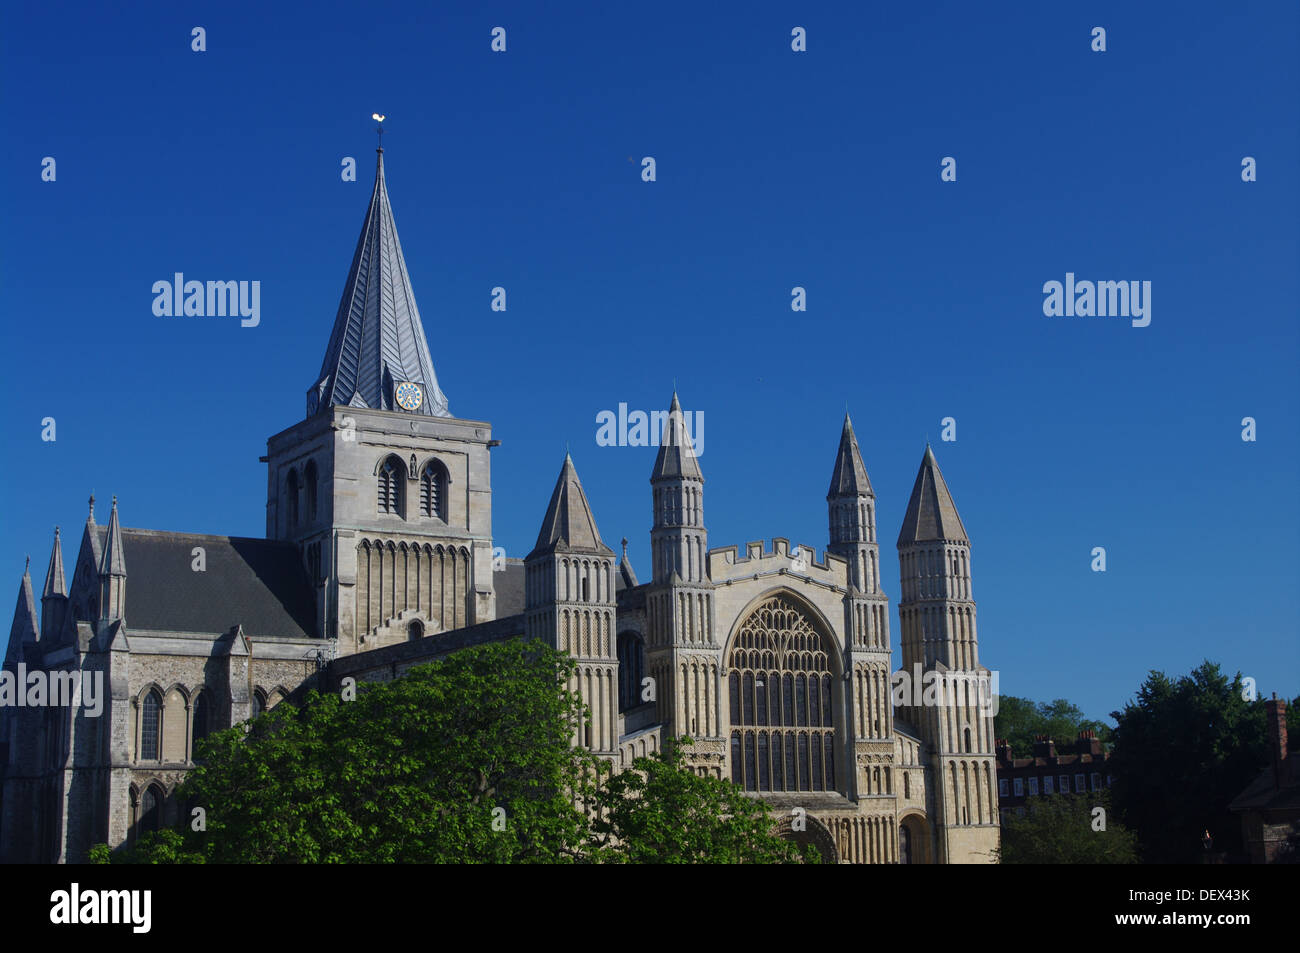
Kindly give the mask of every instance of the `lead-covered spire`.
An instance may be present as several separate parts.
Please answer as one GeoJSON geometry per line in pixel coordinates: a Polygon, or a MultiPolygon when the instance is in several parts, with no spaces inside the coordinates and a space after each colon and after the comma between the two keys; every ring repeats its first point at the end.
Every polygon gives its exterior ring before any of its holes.
{"type": "Polygon", "coordinates": [[[954,502],[928,443],[918,473],[898,541],[899,546],[917,542],[948,540],[970,543],[954,502]]]}
{"type": "Polygon", "coordinates": [[[334,406],[351,406],[443,417],[450,416],[447,399],[440,389],[400,245],[384,177],[383,149],[379,149],[374,187],[318,380],[308,392],[308,417],[334,406]]]}

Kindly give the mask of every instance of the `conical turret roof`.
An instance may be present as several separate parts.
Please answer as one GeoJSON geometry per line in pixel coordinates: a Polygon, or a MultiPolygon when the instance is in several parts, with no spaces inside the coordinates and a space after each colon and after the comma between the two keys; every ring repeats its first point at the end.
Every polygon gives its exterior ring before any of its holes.
{"type": "Polygon", "coordinates": [[[399,241],[385,181],[382,149],[380,148],[374,188],[317,383],[308,393],[308,416],[337,405],[410,412],[430,416],[449,416],[447,399],[440,389],[399,241]],[[420,404],[413,410],[397,404],[396,388],[407,381],[420,387],[420,404]]]}
{"type": "Polygon", "coordinates": [[[914,486],[898,540],[899,547],[913,542],[948,540],[969,542],[967,535],[952,497],[929,445],[927,447],[914,486]]]}
{"type": "Polygon", "coordinates": [[[874,495],[852,426],[850,416],[846,413],[840,442],[827,499],[847,496],[874,495]]]}
{"type": "Polygon", "coordinates": [[[24,646],[39,642],[39,618],[37,614],[29,567],[25,567],[20,586],[5,657],[6,664],[24,661],[24,646]]]}
{"type": "Polygon", "coordinates": [[[703,482],[703,477],[699,467],[677,395],[674,390],[669,412],[660,441],[660,447],[651,477],[652,482],[664,479],[693,479],[703,482]]]}
{"type": "Polygon", "coordinates": [[[588,501],[570,456],[567,454],[555,487],[534,549],[530,557],[558,550],[574,550],[613,555],[612,551],[602,541],[588,501]]]}
{"type": "Polygon", "coordinates": [[[62,556],[60,533],[59,528],[56,527],[53,547],[42,594],[42,600],[53,597],[63,597],[67,595],[67,589],[62,556]]]}

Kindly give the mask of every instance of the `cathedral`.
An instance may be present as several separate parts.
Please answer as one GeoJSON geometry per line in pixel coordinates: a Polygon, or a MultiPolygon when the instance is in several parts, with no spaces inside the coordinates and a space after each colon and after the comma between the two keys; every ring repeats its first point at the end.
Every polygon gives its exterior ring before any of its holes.
{"type": "Polygon", "coordinates": [[[29,568],[21,578],[0,689],[0,861],[81,862],[94,844],[120,845],[145,832],[189,820],[175,793],[203,735],[255,717],[303,685],[386,679],[458,648],[521,636],[543,640],[577,660],[571,685],[589,709],[574,739],[618,768],[686,734],[686,761],[696,772],[730,780],[770,805],[784,835],[815,846],[826,861],[862,863],[989,863],[1000,842],[993,718],[970,685],[990,673],[979,662],[967,534],[933,453],[926,447],[898,536],[902,675],[937,677],[943,691],[895,695],[888,597],[880,585],[876,498],[848,415],[835,452],[827,497],[829,538],[821,557],[782,538],[710,549],[704,514],[705,479],[674,393],[649,481],[651,562],[645,583],[602,536],[572,458],[562,461],[533,549],[522,561],[493,555],[490,423],[453,415],[440,389],[396,231],[380,148],[375,183],[318,378],[307,388],[304,418],[268,439],[265,540],[125,528],[115,497],[103,526],[92,498],[69,577],[58,527],[38,603],[29,568]]]}

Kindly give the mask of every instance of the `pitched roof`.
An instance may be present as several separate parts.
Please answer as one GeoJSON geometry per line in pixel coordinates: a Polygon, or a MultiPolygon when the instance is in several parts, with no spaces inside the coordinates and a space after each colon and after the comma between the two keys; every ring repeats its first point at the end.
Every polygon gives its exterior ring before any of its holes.
{"type": "Polygon", "coordinates": [[[60,529],[56,527],[53,547],[43,589],[42,599],[67,595],[67,589],[61,549],[60,529]]]}
{"type": "Polygon", "coordinates": [[[927,445],[911,496],[898,540],[900,546],[911,542],[946,540],[969,542],[967,535],[952,498],[929,445],[927,445]]]}
{"type": "Polygon", "coordinates": [[[874,495],[852,426],[850,416],[846,414],[827,499],[844,496],[874,495]]]}
{"type": "Polygon", "coordinates": [[[703,482],[703,477],[699,467],[677,395],[674,390],[668,416],[665,422],[659,450],[651,477],[652,482],[663,479],[689,478],[703,482]]]}
{"type": "Polygon", "coordinates": [[[394,395],[394,387],[405,380],[420,384],[424,399],[414,413],[430,416],[450,416],[445,395],[440,390],[402,252],[385,183],[382,148],[379,151],[374,188],[317,382],[309,392],[309,417],[313,398],[318,402],[316,413],[336,405],[399,411],[394,395]]]}
{"type": "MultiPolygon", "coordinates": [[[[120,532],[133,567],[128,581],[129,628],[181,632],[223,633],[240,624],[248,636],[285,636],[304,637],[316,635],[315,594],[295,544],[280,541],[213,536],[123,528],[120,532]],[[195,547],[203,548],[204,571],[195,571],[195,547]]],[[[107,533],[103,527],[95,527],[99,534],[107,533]]]]}
{"type": "Polygon", "coordinates": [[[536,545],[529,557],[558,550],[577,550],[608,555],[614,555],[601,539],[591,509],[570,456],[567,453],[540,530],[536,545]]]}
{"type": "Polygon", "coordinates": [[[23,645],[39,642],[39,618],[36,613],[35,602],[29,569],[25,568],[21,581],[5,657],[5,663],[22,661],[24,657],[23,645]]]}

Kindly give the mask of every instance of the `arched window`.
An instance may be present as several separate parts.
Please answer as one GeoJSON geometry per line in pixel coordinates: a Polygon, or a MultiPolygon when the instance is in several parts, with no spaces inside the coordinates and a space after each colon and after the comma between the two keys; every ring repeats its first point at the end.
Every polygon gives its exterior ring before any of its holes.
{"type": "Polygon", "coordinates": [[[304,471],[304,486],[306,502],[305,511],[308,524],[313,524],[317,518],[317,508],[318,478],[316,464],[312,461],[308,461],[304,471]]]}
{"type": "Polygon", "coordinates": [[[971,737],[971,730],[967,726],[964,730],[965,751],[968,753],[972,752],[971,737]]]}
{"type": "Polygon", "coordinates": [[[250,708],[250,718],[258,718],[266,709],[266,697],[264,692],[260,689],[255,689],[251,699],[250,708]]]}
{"type": "Polygon", "coordinates": [[[163,793],[156,785],[151,784],[145,790],[140,800],[137,830],[140,834],[159,831],[160,827],[162,809],[163,793]]]}
{"type": "Polygon", "coordinates": [[[803,609],[787,596],[776,595],[762,602],[740,626],[728,656],[728,680],[733,780],[752,791],[837,791],[834,715],[831,690],[830,656],[826,650],[828,642],[803,609]],[[777,729],[750,734],[749,726],[777,729]]]}
{"type": "Polygon", "coordinates": [[[417,619],[412,621],[408,627],[408,640],[412,642],[424,638],[424,624],[417,619]]]}
{"type": "Polygon", "coordinates": [[[434,517],[445,520],[446,487],[447,481],[446,470],[439,461],[431,460],[426,464],[421,473],[420,484],[420,494],[421,516],[434,517]]]}
{"type": "Polygon", "coordinates": [[[286,508],[288,528],[292,530],[297,527],[299,516],[299,481],[296,469],[291,469],[288,475],[286,489],[286,508]]]}
{"type": "Polygon", "coordinates": [[[211,729],[211,714],[208,693],[204,691],[200,691],[192,704],[192,743],[196,744],[200,740],[208,735],[211,729]]]}
{"type": "Polygon", "coordinates": [[[379,513],[403,516],[404,486],[404,467],[400,460],[395,457],[388,457],[381,465],[378,473],[377,502],[379,513]]]}
{"type": "Polygon", "coordinates": [[[140,760],[158,760],[160,756],[162,723],[162,699],[156,690],[151,690],[144,698],[141,711],[141,737],[140,760]]]}
{"type": "Polygon", "coordinates": [[[617,650],[619,669],[619,711],[622,712],[642,704],[641,695],[644,676],[644,643],[639,635],[629,632],[619,633],[617,641],[617,650]]]}

